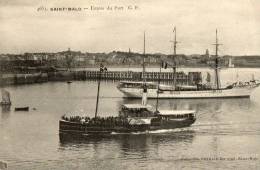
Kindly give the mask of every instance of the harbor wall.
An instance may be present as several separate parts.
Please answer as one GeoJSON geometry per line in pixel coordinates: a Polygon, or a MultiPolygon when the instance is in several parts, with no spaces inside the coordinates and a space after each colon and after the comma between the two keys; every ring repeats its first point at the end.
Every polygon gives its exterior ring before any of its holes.
{"type": "Polygon", "coordinates": [[[14,84],[26,84],[41,83],[46,82],[48,81],[48,77],[47,73],[36,73],[34,74],[16,74],[14,80],[15,80],[14,84]]]}
{"type": "Polygon", "coordinates": [[[15,83],[15,74],[0,74],[0,85],[5,86],[6,85],[10,85],[15,83]]]}
{"type": "MultiPolygon", "coordinates": [[[[99,71],[60,71],[56,72],[43,73],[23,74],[0,74],[0,86],[13,85],[20,84],[24,84],[41,83],[51,81],[61,81],[84,80],[97,80],[100,78],[101,80],[124,81],[142,81],[144,77],[148,81],[157,81],[159,80],[164,81],[173,82],[174,74],[171,72],[147,72],[143,74],[142,72],[124,71],[108,71],[100,73],[99,71]]],[[[181,72],[176,72],[176,80],[178,84],[182,84],[193,85],[201,82],[202,77],[201,76],[201,72],[191,72],[187,73],[181,72]]]]}
{"type": "Polygon", "coordinates": [[[17,84],[26,84],[39,83],[46,82],[48,81],[48,77],[47,73],[36,73],[34,74],[0,74],[0,86],[3,86],[17,84]]]}

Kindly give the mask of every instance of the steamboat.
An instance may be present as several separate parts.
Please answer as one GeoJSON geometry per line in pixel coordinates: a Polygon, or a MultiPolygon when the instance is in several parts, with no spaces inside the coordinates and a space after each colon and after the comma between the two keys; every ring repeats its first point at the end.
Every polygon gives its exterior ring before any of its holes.
{"type": "Polygon", "coordinates": [[[104,69],[100,68],[97,95],[95,115],[93,118],[76,116],[68,117],[64,115],[59,122],[59,131],[60,137],[67,135],[90,135],[120,133],[124,133],[143,132],[155,130],[168,129],[183,128],[192,125],[196,120],[196,111],[192,110],[158,110],[158,97],[156,104],[156,109],[147,104],[147,88],[145,82],[143,85],[142,100],[142,104],[126,104],[122,105],[120,110],[117,116],[113,117],[101,117],[97,116],[99,97],[100,81],[101,73],[104,69]]]}
{"type": "Polygon", "coordinates": [[[150,110],[151,106],[147,105],[131,104],[125,104],[120,111],[118,116],[114,117],[96,117],[92,118],[75,116],[76,117],[69,117],[63,116],[59,123],[59,131],[60,135],[72,134],[77,135],[105,134],[119,133],[123,133],[144,132],[155,130],[168,129],[182,128],[187,127],[194,123],[196,119],[195,111],[191,110],[159,110],[158,112],[154,112],[150,110]]]}

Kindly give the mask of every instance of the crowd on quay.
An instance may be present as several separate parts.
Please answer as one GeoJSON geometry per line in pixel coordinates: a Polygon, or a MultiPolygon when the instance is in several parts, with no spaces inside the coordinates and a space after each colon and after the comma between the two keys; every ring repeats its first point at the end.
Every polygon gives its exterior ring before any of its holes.
{"type": "Polygon", "coordinates": [[[129,125],[129,124],[127,119],[123,117],[115,117],[111,116],[107,117],[96,117],[92,118],[85,116],[87,117],[76,116],[72,116],[68,117],[65,115],[63,115],[62,118],[62,120],[84,124],[88,126],[98,126],[107,127],[120,126],[124,126],[129,125]]]}

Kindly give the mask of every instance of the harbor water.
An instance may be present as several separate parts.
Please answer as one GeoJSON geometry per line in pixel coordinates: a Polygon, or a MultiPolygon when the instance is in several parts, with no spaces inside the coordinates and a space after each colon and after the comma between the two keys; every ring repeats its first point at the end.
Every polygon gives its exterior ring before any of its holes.
{"type": "MultiPolygon", "coordinates": [[[[8,169],[15,170],[20,169],[24,170],[31,169],[43,170],[48,169],[116,169],[260,169],[260,87],[254,90],[250,98],[208,99],[183,99],[179,100],[173,99],[159,100],[159,109],[193,109],[197,111],[197,121],[190,127],[181,129],[153,131],[144,133],[124,134],[115,134],[104,137],[88,137],[83,140],[73,140],[63,141],[59,139],[58,125],[60,117],[65,114],[69,116],[78,115],[94,117],[97,85],[97,81],[74,81],[69,84],[65,82],[54,82],[4,87],[10,92],[12,103],[11,108],[0,107],[0,161],[8,163],[8,169]],[[30,111],[15,112],[14,107],[30,106],[30,111]]],[[[116,116],[121,105],[125,103],[140,103],[141,99],[126,99],[116,88],[117,82],[107,81],[102,81],[101,86],[98,116],[116,116]]],[[[260,79],[260,69],[245,69],[222,70],[221,75],[223,79],[222,85],[237,80],[250,80],[253,74],[255,79],[260,79]]],[[[155,106],[156,100],[148,100],[149,104],[155,106]]]]}

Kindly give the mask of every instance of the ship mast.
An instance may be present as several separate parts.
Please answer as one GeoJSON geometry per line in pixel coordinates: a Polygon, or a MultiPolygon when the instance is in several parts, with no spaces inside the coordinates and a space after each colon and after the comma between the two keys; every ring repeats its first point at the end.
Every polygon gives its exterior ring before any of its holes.
{"type": "Polygon", "coordinates": [[[218,43],[218,32],[216,28],[216,43],[212,45],[215,45],[215,69],[214,67],[215,71],[215,81],[216,89],[220,89],[221,84],[220,86],[219,68],[219,62],[218,51],[218,47],[223,44],[218,43]]]}
{"type": "Polygon", "coordinates": [[[162,64],[160,64],[159,76],[158,80],[157,91],[156,104],[156,111],[158,114],[159,110],[158,112],[159,98],[159,93],[160,87],[159,89],[160,85],[160,80],[161,70],[162,64]]]}
{"type": "Polygon", "coordinates": [[[98,86],[97,93],[96,104],[95,115],[95,119],[97,116],[99,102],[99,98],[100,86],[101,77],[101,73],[103,69],[103,66],[101,62],[100,67],[98,81],[98,86]]]}
{"type": "Polygon", "coordinates": [[[174,36],[174,40],[173,41],[169,41],[173,43],[173,49],[174,47],[173,54],[173,59],[172,57],[173,61],[173,86],[175,90],[176,88],[176,66],[177,68],[176,59],[176,49],[178,41],[177,43],[176,38],[176,31],[177,33],[176,28],[175,26],[173,30],[174,36]]]}
{"type": "Polygon", "coordinates": [[[143,44],[144,42],[143,47],[143,69],[142,73],[143,77],[143,84],[147,83],[146,82],[145,73],[145,54],[146,56],[145,52],[146,53],[145,49],[146,45],[145,47],[146,40],[145,42],[145,31],[144,33],[144,40],[143,44]]]}
{"type": "Polygon", "coordinates": [[[144,46],[143,50],[144,48],[143,55],[143,74],[142,72],[143,76],[143,88],[142,101],[142,105],[145,105],[143,106],[147,105],[147,88],[146,84],[145,69],[145,31],[144,33],[144,46]]]}
{"type": "Polygon", "coordinates": [[[130,61],[131,55],[131,49],[129,47],[128,58],[128,63],[129,61],[128,68],[128,72],[129,72],[131,61],[130,63],[131,59],[130,61]]]}

